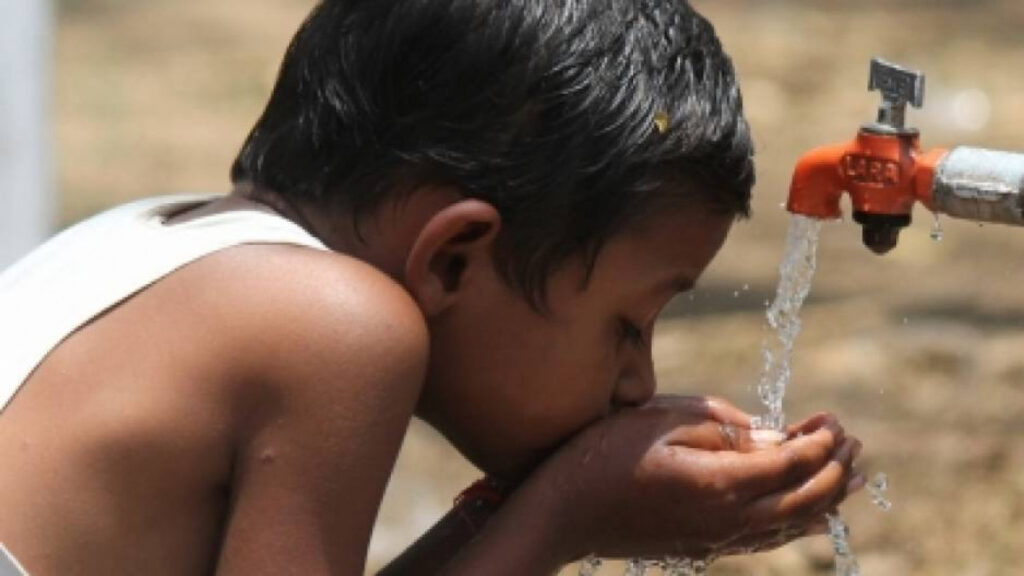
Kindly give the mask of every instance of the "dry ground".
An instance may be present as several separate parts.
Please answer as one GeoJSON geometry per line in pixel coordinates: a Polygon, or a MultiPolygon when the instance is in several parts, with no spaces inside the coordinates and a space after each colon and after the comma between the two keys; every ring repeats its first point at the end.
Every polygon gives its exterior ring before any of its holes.
{"type": "MultiPolygon", "coordinates": [[[[895,507],[884,515],[859,496],[844,507],[866,575],[1019,575],[1024,558],[1024,324],[1024,233],[1007,228],[948,222],[943,243],[928,240],[930,217],[922,211],[895,252],[882,260],[859,247],[859,231],[850,222],[825,226],[819,275],[804,317],[788,410],[795,416],[830,408],[865,440],[865,467],[889,473],[895,507]]],[[[879,54],[929,72],[928,110],[909,116],[923,131],[925,145],[977,144],[1024,150],[1024,4],[1016,1],[950,0],[828,2],[699,0],[695,3],[713,19],[740,72],[759,150],[760,179],[753,220],[740,226],[694,296],[677,301],[659,327],[655,354],[664,391],[719,394],[753,409],[764,301],[771,297],[784,236],[785,216],[779,208],[795,158],[811,146],[852,137],[859,124],[872,118],[877,97],[864,92],[868,58],[879,54]]],[[[225,190],[227,166],[267,95],[280,54],[312,0],[64,0],[60,4],[56,115],[63,222],[69,222],[128,198],[181,190],[225,190]]],[[[434,434],[414,425],[385,502],[371,553],[371,568],[393,554],[448,507],[453,494],[477,475],[434,434]]],[[[796,544],[774,553],[719,562],[713,575],[808,575],[829,573],[828,545],[821,538],[796,544]]]]}

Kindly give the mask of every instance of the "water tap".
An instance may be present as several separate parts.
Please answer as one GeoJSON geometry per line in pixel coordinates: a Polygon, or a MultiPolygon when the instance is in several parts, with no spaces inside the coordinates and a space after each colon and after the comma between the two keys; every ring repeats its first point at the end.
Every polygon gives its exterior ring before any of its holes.
{"type": "Polygon", "coordinates": [[[906,126],[906,106],[920,108],[924,105],[925,75],[876,58],[871,61],[868,89],[882,93],[876,121],[862,125],[854,140],[811,150],[799,160],[793,175],[787,207],[790,212],[821,219],[841,218],[840,198],[844,192],[850,195],[854,220],[863,227],[862,239],[866,247],[878,254],[884,254],[896,246],[900,231],[910,225],[913,207],[918,201],[929,210],[972,220],[1024,225],[1024,155],[965,147],[949,150],[938,148],[925,152],[921,151],[919,130],[906,126]]]}

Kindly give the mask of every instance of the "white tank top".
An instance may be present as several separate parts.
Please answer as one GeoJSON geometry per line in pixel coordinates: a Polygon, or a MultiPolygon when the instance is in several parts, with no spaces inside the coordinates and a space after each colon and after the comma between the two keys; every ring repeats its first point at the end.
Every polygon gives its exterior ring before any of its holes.
{"type": "Polygon", "coordinates": [[[327,251],[321,242],[296,224],[267,209],[258,208],[223,211],[171,224],[164,223],[168,216],[219,198],[214,195],[177,195],[144,199],[117,207],[88,219],[61,232],[0,274],[0,412],[5,408],[23,383],[50,351],[77,329],[101,313],[181,267],[216,251],[241,244],[258,243],[294,244],[327,251]]]}

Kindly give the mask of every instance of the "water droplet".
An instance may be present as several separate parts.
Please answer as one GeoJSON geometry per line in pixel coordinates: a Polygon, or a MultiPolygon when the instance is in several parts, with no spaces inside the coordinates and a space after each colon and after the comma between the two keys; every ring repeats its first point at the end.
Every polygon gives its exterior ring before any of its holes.
{"type": "Polygon", "coordinates": [[[835,554],[835,576],[860,576],[859,566],[849,544],[849,527],[838,514],[827,514],[829,529],[829,538],[835,554]]]}
{"type": "Polygon", "coordinates": [[[930,233],[930,237],[933,241],[937,242],[941,242],[944,237],[944,232],[939,218],[939,214],[936,212],[934,216],[933,224],[930,233]]]}
{"type": "Polygon", "coordinates": [[[647,562],[642,559],[634,558],[627,561],[625,576],[645,576],[647,569],[647,562]]]}
{"type": "Polygon", "coordinates": [[[733,293],[733,297],[735,298],[739,298],[740,294],[740,291],[734,291],[733,293]]]}
{"type": "Polygon", "coordinates": [[[660,566],[665,576],[705,576],[710,561],[704,560],[697,560],[686,558],[669,558],[660,564],[660,566]]]}
{"type": "Polygon", "coordinates": [[[887,498],[886,493],[888,489],[888,479],[886,474],[882,473],[878,473],[870,483],[866,487],[871,497],[871,502],[885,512],[888,512],[892,507],[891,501],[887,498]]]}
{"type": "Polygon", "coordinates": [[[744,284],[742,288],[744,292],[745,291],[749,291],[750,289],[750,285],[748,284],[744,284]]]}
{"type": "Polygon", "coordinates": [[[903,325],[907,325],[909,322],[909,318],[907,317],[903,317],[902,322],[903,325]]]}
{"type": "Polygon", "coordinates": [[[595,556],[589,556],[580,562],[578,576],[594,576],[600,568],[603,561],[595,556]]]}

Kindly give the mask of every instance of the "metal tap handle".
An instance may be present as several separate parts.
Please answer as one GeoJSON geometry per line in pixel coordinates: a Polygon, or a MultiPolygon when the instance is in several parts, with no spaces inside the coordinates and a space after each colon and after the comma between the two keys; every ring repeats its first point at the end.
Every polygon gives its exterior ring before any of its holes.
{"type": "Polygon", "coordinates": [[[873,58],[871,62],[869,85],[869,91],[881,91],[883,100],[879,108],[877,123],[884,126],[900,131],[904,130],[906,105],[910,104],[916,108],[921,108],[924,102],[925,88],[925,75],[919,72],[907,69],[878,58],[873,58]]]}

